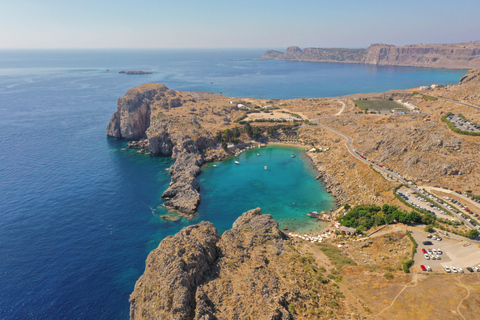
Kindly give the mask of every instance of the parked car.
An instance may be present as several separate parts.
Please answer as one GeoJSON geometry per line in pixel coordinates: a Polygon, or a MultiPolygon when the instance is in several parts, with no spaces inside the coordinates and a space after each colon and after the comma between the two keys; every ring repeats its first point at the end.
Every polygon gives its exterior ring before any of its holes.
{"type": "Polygon", "coordinates": [[[470,272],[474,272],[474,270],[470,267],[465,268],[470,272]]]}
{"type": "Polygon", "coordinates": [[[432,238],[432,234],[428,234],[427,237],[427,238],[431,239],[429,238],[432,238]]]}
{"type": "Polygon", "coordinates": [[[459,273],[464,273],[463,269],[459,267],[457,269],[459,273]]]}
{"type": "Polygon", "coordinates": [[[421,267],[422,271],[427,271],[426,267],[423,265],[419,266],[421,267]]]}
{"type": "Polygon", "coordinates": [[[430,241],[425,241],[424,240],[423,245],[432,245],[434,244],[430,241]]]}
{"type": "Polygon", "coordinates": [[[437,254],[441,255],[443,252],[442,253],[441,249],[437,249],[437,254]]]}
{"type": "Polygon", "coordinates": [[[444,268],[447,273],[451,273],[451,270],[448,268],[450,267],[444,266],[444,268]]]}
{"type": "Polygon", "coordinates": [[[424,254],[425,259],[430,260],[430,256],[428,254],[424,254]]]}
{"type": "Polygon", "coordinates": [[[454,273],[458,273],[458,270],[453,266],[450,267],[450,268],[454,273]]]}
{"type": "Polygon", "coordinates": [[[425,266],[427,270],[428,271],[432,271],[431,267],[427,265],[425,266]]]}
{"type": "Polygon", "coordinates": [[[423,248],[422,247],[422,253],[424,254],[428,252],[423,248]]]}

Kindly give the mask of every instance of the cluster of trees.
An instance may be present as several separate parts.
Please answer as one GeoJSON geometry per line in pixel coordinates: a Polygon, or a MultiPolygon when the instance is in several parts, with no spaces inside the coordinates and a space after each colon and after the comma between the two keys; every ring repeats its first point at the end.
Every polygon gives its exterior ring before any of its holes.
{"type": "Polygon", "coordinates": [[[249,137],[255,139],[260,138],[265,131],[268,135],[272,136],[276,134],[279,129],[284,131],[288,131],[292,130],[293,126],[282,125],[278,126],[270,126],[266,128],[261,127],[257,126],[253,127],[248,122],[242,127],[237,126],[232,129],[228,128],[222,131],[218,131],[216,136],[218,140],[222,141],[222,148],[227,149],[227,143],[238,143],[242,134],[245,133],[249,137]]]}
{"type": "Polygon", "coordinates": [[[390,206],[385,204],[381,207],[375,205],[369,206],[358,206],[348,211],[347,214],[340,218],[340,222],[343,226],[355,228],[359,231],[365,231],[375,226],[400,222],[405,224],[418,223],[422,222],[428,224],[435,220],[434,216],[427,214],[422,216],[418,212],[414,211],[408,212],[400,210],[395,206],[390,206]]]}

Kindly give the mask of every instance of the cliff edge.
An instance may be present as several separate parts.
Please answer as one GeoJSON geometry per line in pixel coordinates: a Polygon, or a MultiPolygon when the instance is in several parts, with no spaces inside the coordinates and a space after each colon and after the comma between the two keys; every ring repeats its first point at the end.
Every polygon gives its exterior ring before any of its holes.
{"type": "Polygon", "coordinates": [[[459,69],[480,68],[480,41],[475,42],[471,42],[451,44],[419,44],[402,46],[398,46],[383,44],[373,44],[366,49],[324,48],[309,48],[301,49],[295,46],[289,47],[284,53],[279,51],[271,50],[265,52],[261,59],[271,59],[318,62],[356,63],[378,65],[405,66],[459,69]]]}
{"type": "Polygon", "coordinates": [[[214,226],[209,221],[183,228],[180,232],[163,240],[157,248],[148,255],[144,274],[140,277],[130,298],[130,319],[279,319],[293,319],[295,312],[292,306],[308,304],[312,308],[319,308],[325,311],[333,309],[337,315],[342,315],[341,304],[329,306],[320,302],[327,297],[333,298],[336,294],[326,279],[318,272],[303,271],[293,279],[286,274],[293,275],[294,266],[288,258],[288,237],[278,229],[278,223],[269,215],[262,215],[258,208],[247,212],[237,219],[232,229],[219,236],[214,226]],[[308,294],[308,287],[315,284],[315,298],[308,294]]]}
{"type": "MultiPolygon", "coordinates": [[[[171,177],[170,187],[163,193],[162,197],[169,200],[164,205],[188,216],[195,214],[200,201],[199,184],[196,177],[200,172],[200,167],[205,161],[205,156],[201,151],[213,147],[216,142],[215,136],[198,121],[193,107],[196,103],[196,99],[186,92],[173,91],[161,84],[149,83],[129,90],[124,96],[118,99],[117,109],[112,116],[106,128],[107,136],[132,141],[129,145],[143,148],[153,155],[170,156],[176,161],[170,169],[171,177]]],[[[219,152],[216,156],[220,158],[227,155],[219,152]]],[[[209,161],[217,159],[214,155],[209,161]]]]}

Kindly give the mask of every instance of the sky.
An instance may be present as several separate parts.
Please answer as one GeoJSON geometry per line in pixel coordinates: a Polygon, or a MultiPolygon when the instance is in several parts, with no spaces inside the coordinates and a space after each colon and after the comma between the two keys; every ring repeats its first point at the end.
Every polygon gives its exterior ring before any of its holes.
{"type": "Polygon", "coordinates": [[[283,48],[293,45],[301,47],[333,47],[364,48],[373,43],[384,43],[398,45],[422,43],[449,43],[475,41],[480,41],[480,0],[404,0],[400,1],[386,0],[277,0],[273,1],[255,0],[220,1],[216,0],[60,0],[0,0],[0,49],[115,48],[283,48]]]}

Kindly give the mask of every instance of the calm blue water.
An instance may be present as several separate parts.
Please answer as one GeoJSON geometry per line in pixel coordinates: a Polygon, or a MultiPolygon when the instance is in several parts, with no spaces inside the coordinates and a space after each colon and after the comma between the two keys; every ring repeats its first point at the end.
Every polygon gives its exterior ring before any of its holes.
{"type": "Polygon", "coordinates": [[[0,54],[0,319],[128,319],[128,297],[136,280],[143,272],[146,255],[166,236],[175,233],[185,225],[206,219],[215,223],[220,230],[228,229],[238,215],[248,209],[259,206],[280,219],[283,226],[311,229],[303,213],[313,208],[329,208],[333,205],[319,183],[313,179],[314,172],[302,158],[290,158],[291,149],[277,148],[262,149],[257,157],[255,152],[240,156],[241,166],[235,166],[227,161],[207,168],[201,178],[203,200],[198,217],[192,221],[163,222],[158,216],[165,213],[160,196],[169,183],[169,176],[165,170],[172,164],[169,158],[154,158],[122,150],[126,144],[105,137],[105,127],[116,106],[116,99],[132,87],[148,82],[159,82],[178,90],[198,90],[222,92],[226,95],[277,98],[332,96],[358,92],[381,91],[434,83],[456,83],[465,71],[380,67],[276,61],[228,61],[261,56],[264,50],[188,51],[4,51],[0,54]],[[153,75],[133,76],[117,74],[124,69],[155,71],[153,75]],[[302,192],[307,187],[311,193],[302,192]]]}

